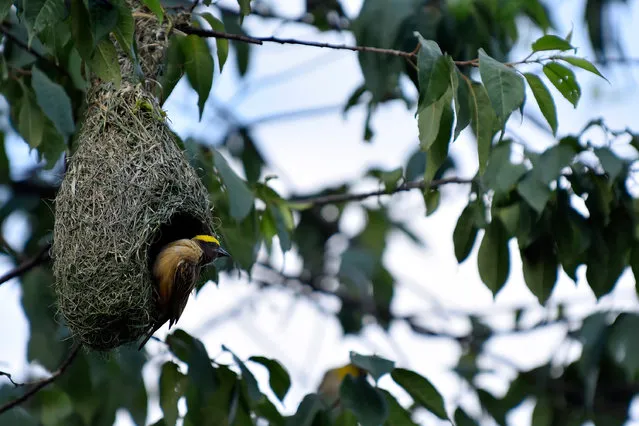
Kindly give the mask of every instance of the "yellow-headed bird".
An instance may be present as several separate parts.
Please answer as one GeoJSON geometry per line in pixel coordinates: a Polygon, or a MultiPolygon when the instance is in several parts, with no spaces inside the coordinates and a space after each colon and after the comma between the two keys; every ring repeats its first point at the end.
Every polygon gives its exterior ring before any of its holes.
{"type": "Polygon", "coordinates": [[[208,235],[198,235],[191,239],[180,239],[165,246],[158,255],[153,266],[153,273],[157,287],[157,301],[160,317],[149,330],[145,338],[138,348],[141,349],[155,332],[165,323],[169,320],[169,328],[178,321],[187,303],[189,297],[198,279],[202,267],[206,266],[219,257],[230,256],[220,245],[219,241],[215,237],[208,235]]]}
{"type": "Polygon", "coordinates": [[[341,385],[346,376],[351,376],[355,378],[368,375],[366,371],[352,364],[348,364],[341,367],[328,370],[325,374],[318,388],[318,393],[327,403],[331,404],[335,402],[339,397],[341,385]]]}

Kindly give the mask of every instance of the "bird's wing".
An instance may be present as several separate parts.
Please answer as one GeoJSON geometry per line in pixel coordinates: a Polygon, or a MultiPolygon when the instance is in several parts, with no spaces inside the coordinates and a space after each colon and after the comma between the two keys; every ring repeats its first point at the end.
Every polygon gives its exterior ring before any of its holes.
{"type": "Polygon", "coordinates": [[[166,246],[158,255],[154,265],[154,275],[157,281],[160,308],[164,310],[169,306],[175,294],[179,294],[179,289],[180,283],[174,284],[184,275],[184,271],[178,273],[178,269],[183,269],[189,266],[195,266],[200,262],[203,252],[199,245],[191,240],[184,239],[178,240],[166,246]]]}
{"type": "Polygon", "coordinates": [[[200,265],[196,262],[184,260],[179,263],[175,272],[174,288],[170,305],[170,322],[169,327],[173,326],[173,323],[177,322],[183,311],[190,295],[194,287],[199,274],[200,265]]]}

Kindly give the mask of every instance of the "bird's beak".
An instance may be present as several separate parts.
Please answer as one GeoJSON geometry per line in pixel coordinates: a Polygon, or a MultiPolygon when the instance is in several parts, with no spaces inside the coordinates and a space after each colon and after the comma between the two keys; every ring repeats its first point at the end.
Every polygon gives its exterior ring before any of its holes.
{"type": "Polygon", "coordinates": [[[224,249],[221,247],[217,247],[216,249],[216,253],[218,258],[223,257],[231,257],[229,253],[224,249]]]}

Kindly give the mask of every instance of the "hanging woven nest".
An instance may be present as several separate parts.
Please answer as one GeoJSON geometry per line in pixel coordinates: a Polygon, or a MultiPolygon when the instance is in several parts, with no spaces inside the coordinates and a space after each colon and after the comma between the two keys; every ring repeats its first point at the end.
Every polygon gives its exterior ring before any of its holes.
{"type": "MultiPolygon", "coordinates": [[[[88,111],[77,139],[77,149],[70,158],[67,171],[56,199],[56,212],[53,249],[55,284],[59,311],[75,337],[92,349],[107,350],[137,339],[146,331],[157,316],[151,266],[159,250],[170,241],[214,232],[207,191],[194,170],[186,160],[155,99],[142,85],[126,78],[118,90],[108,83],[96,83],[87,96],[88,111]]],[[[141,61],[143,70],[157,69],[157,50],[153,49],[152,63],[141,61]]],[[[137,27],[139,50],[144,52],[144,32],[137,27]]],[[[126,61],[121,61],[123,73],[127,70],[126,61]]]]}

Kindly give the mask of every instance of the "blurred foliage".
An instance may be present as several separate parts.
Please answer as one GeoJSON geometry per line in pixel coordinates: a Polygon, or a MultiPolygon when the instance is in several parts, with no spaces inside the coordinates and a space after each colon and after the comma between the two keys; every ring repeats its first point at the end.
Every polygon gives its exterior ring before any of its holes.
{"type": "MultiPolygon", "coordinates": [[[[205,184],[220,220],[220,237],[234,259],[208,271],[201,284],[238,269],[248,272],[257,286],[285,288],[296,294],[321,293],[341,302],[335,314],[345,334],[358,334],[371,322],[387,330],[394,322],[405,322],[416,336],[437,336],[456,341],[463,351],[454,372],[466,382],[482,409],[447,405],[429,379],[378,356],[352,353],[350,368],[329,370],[333,393],[327,396],[322,385],[288,415],[280,409],[293,381],[280,361],[256,355],[244,361],[224,346],[234,362],[224,365],[212,358],[200,339],[175,329],[164,342],[171,355],[159,368],[158,395],[150,395],[141,377],[148,356],[126,346],[104,357],[81,351],[62,376],[18,407],[0,414],[0,425],[112,425],[118,409],[127,410],[137,425],[147,424],[148,402],[157,397],[164,416],[155,425],[337,425],[413,425],[421,414],[466,426],[492,420],[505,425],[508,413],[526,400],[535,400],[532,425],[623,424],[638,386],[635,328],[639,317],[630,313],[596,313],[581,322],[567,317],[562,305],[548,320],[521,326],[522,311],[515,312],[513,334],[562,323],[569,326],[561,346],[579,343],[583,349],[578,359],[556,359],[529,371],[518,371],[504,395],[496,396],[480,386],[477,377],[487,372],[478,360],[489,355],[483,346],[500,333],[486,325],[484,318],[469,316],[470,331],[461,335],[427,328],[417,316],[398,315],[392,307],[398,279],[386,267],[384,257],[389,236],[400,234],[419,247],[426,244],[382,202],[361,204],[366,225],[354,235],[347,235],[340,225],[347,204],[410,189],[422,189],[427,215],[446,202],[438,188],[457,179],[448,146],[466,129],[477,141],[478,174],[469,183],[469,200],[452,234],[457,262],[464,262],[476,249],[479,275],[489,290],[498,294],[512,273],[510,243],[514,237],[521,255],[525,283],[542,305],[551,297],[560,269],[576,281],[578,268],[585,264],[587,283],[598,298],[609,293],[628,266],[639,275],[638,204],[627,188],[639,148],[639,137],[632,130],[614,131],[597,119],[576,134],[560,136],[554,145],[539,154],[505,133],[506,124],[514,112],[523,111],[527,86],[554,136],[561,122],[555,103],[555,92],[577,107],[582,92],[573,69],[579,68],[604,77],[593,63],[575,54],[570,35],[554,35],[552,10],[540,0],[366,0],[358,17],[351,21],[338,1],[307,0],[303,17],[282,19],[261,1],[238,0],[238,10],[205,0],[194,12],[190,26],[245,35],[244,18],[297,22],[322,31],[352,31],[358,45],[403,51],[404,56],[359,52],[364,82],[345,98],[344,111],[363,104],[367,109],[363,139],[372,140],[371,119],[378,105],[402,99],[412,110],[415,102],[401,91],[400,79],[406,75],[419,91],[416,113],[419,140],[407,161],[389,170],[370,169],[361,178],[378,182],[378,192],[356,196],[351,191],[359,182],[348,182],[300,197],[283,198],[271,185],[270,164],[251,128],[233,123],[221,146],[198,140],[179,141],[205,184]],[[534,27],[541,35],[530,47],[530,56],[520,63],[508,63],[522,24],[534,27]],[[300,274],[287,276],[271,263],[271,253],[294,251],[302,260],[300,274]],[[405,391],[403,399],[379,386],[380,377],[388,378],[405,391]],[[255,368],[267,369],[269,393],[253,374],[255,368]],[[605,135],[605,145],[593,145],[588,134],[594,129],[605,135]],[[634,147],[633,156],[620,156],[611,148],[622,144],[634,147]],[[518,68],[524,63],[535,70],[523,73],[518,68]]],[[[85,94],[93,77],[120,84],[119,53],[137,62],[132,11],[124,0],[31,0],[0,3],[0,90],[8,105],[9,125],[0,138],[0,187],[7,190],[0,200],[0,225],[17,215],[28,220],[25,247],[13,248],[0,237],[0,255],[18,264],[35,259],[50,240],[55,210],[54,198],[67,154],[73,150],[75,130],[81,125],[85,94]],[[19,177],[11,168],[5,139],[18,135],[38,154],[38,165],[19,177]]],[[[204,116],[215,73],[223,71],[231,47],[240,79],[251,69],[253,45],[218,38],[214,46],[198,35],[176,31],[171,35],[157,95],[163,103],[183,76],[197,94],[199,118],[204,116]]],[[[31,327],[26,360],[54,373],[71,348],[68,330],[56,317],[49,262],[38,262],[21,276],[22,307],[31,327]]],[[[621,47],[608,22],[610,0],[585,0],[585,22],[599,63],[621,47]]],[[[150,12],[163,22],[194,6],[186,0],[143,0],[150,12]]],[[[0,389],[0,405],[23,394],[30,384],[17,386],[8,381],[0,389]]]]}

